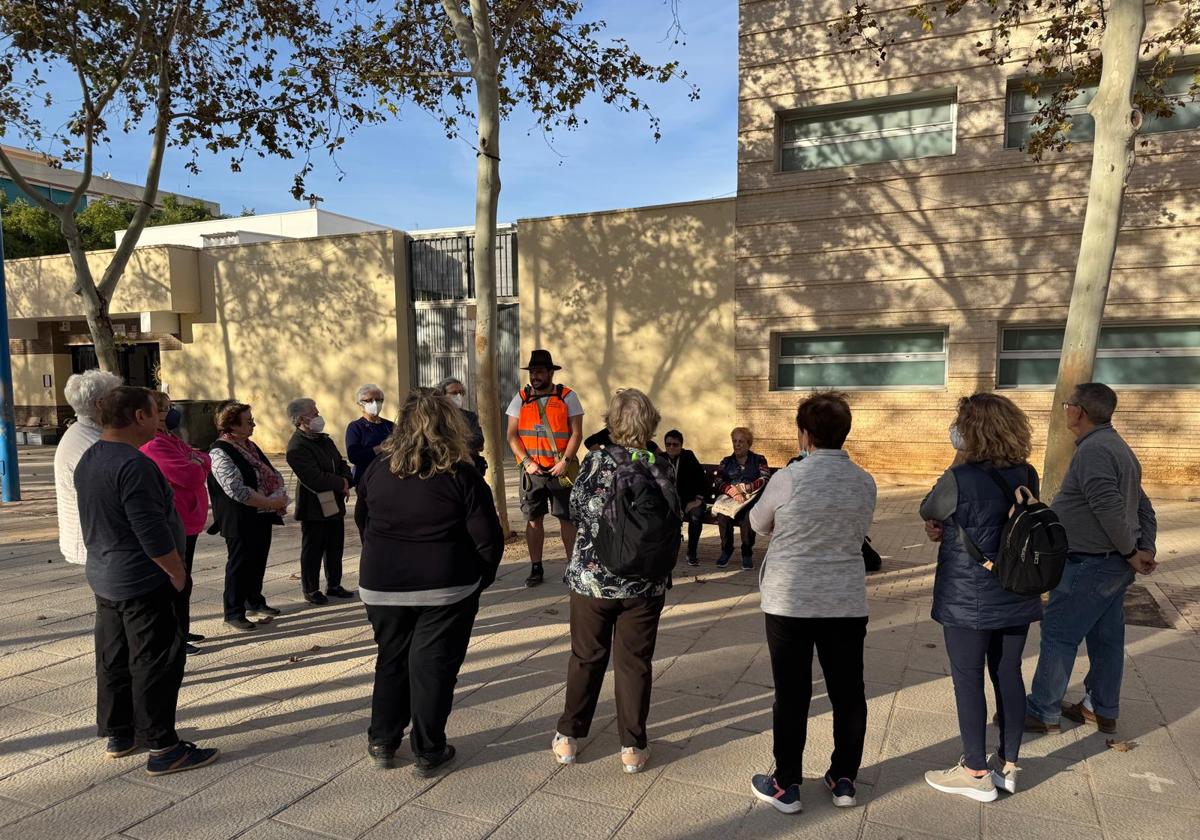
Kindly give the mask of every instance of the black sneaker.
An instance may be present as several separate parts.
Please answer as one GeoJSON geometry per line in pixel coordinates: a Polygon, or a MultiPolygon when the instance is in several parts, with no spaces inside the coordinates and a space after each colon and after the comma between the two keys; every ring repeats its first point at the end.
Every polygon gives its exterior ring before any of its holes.
{"type": "Polygon", "coordinates": [[[256,614],[270,616],[278,616],[282,614],[280,610],[272,607],[271,607],[265,603],[257,607],[248,607],[246,611],[249,614],[256,614]]]}
{"type": "Polygon", "coordinates": [[[108,738],[105,751],[108,758],[113,759],[121,758],[136,752],[139,748],[132,736],[114,736],[108,738]]]}
{"type": "Polygon", "coordinates": [[[375,766],[379,769],[393,769],[396,749],[385,744],[375,743],[368,744],[368,755],[374,759],[375,766]]]}
{"type": "Polygon", "coordinates": [[[752,555],[743,555],[741,562],[741,570],[752,570],[753,566],[752,555]]]}
{"type": "Polygon", "coordinates": [[[417,755],[414,772],[419,778],[431,778],[453,761],[456,754],[455,748],[448,743],[440,752],[429,755],[417,755]]]}
{"type": "Polygon", "coordinates": [[[195,642],[204,641],[206,637],[204,635],[192,633],[186,633],[186,640],[189,642],[195,642]]]}
{"type": "Polygon", "coordinates": [[[698,558],[690,555],[687,559],[687,565],[691,567],[696,567],[700,566],[698,558]]]}
{"type": "Polygon", "coordinates": [[[151,776],[165,775],[199,768],[213,763],[219,757],[219,750],[215,748],[198,748],[195,743],[180,741],[176,746],[164,752],[151,754],[147,761],[147,774],[151,776]]]}
{"type": "Polygon", "coordinates": [[[544,572],[542,564],[534,564],[531,569],[531,573],[526,579],[524,583],[526,588],[537,586],[543,583],[544,579],[544,572]]]}
{"type": "Polygon", "coordinates": [[[304,600],[311,604],[318,605],[325,605],[329,603],[327,598],[320,590],[313,592],[304,594],[304,600]]]}
{"type": "Polygon", "coordinates": [[[833,805],[840,808],[855,807],[856,803],[856,787],[853,781],[847,778],[840,778],[835,781],[828,772],[824,779],[826,786],[831,792],[833,805]]]}
{"type": "Polygon", "coordinates": [[[783,813],[792,814],[801,812],[803,808],[800,796],[800,784],[792,784],[785,788],[780,786],[773,775],[757,774],[752,777],[751,784],[751,792],[756,798],[769,804],[783,813]]]}
{"type": "Polygon", "coordinates": [[[204,651],[196,646],[190,643],[186,643],[184,649],[186,655],[194,655],[203,653],[204,651]]]}
{"type": "Polygon", "coordinates": [[[236,629],[244,631],[252,631],[256,629],[257,624],[248,620],[245,616],[236,618],[226,618],[224,621],[225,624],[236,629]]]}
{"type": "Polygon", "coordinates": [[[725,569],[728,565],[732,555],[722,552],[717,561],[716,565],[718,569],[725,569]]]}
{"type": "Polygon", "coordinates": [[[349,599],[355,597],[354,593],[340,586],[327,588],[327,589],[325,594],[330,597],[349,599]]]}

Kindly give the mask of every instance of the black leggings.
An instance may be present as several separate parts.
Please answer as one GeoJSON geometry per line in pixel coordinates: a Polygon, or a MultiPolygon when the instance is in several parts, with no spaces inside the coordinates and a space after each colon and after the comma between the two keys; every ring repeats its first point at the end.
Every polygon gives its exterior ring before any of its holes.
{"type": "Polygon", "coordinates": [[[965,766],[973,770],[985,770],[987,711],[983,677],[985,663],[995,691],[1000,732],[1000,741],[997,755],[1003,761],[1017,762],[1024,728],[1025,708],[1025,689],[1020,663],[1030,625],[1025,624],[1001,629],[983,630],[944,626],[945,645],[950,660],[965,766]]]}

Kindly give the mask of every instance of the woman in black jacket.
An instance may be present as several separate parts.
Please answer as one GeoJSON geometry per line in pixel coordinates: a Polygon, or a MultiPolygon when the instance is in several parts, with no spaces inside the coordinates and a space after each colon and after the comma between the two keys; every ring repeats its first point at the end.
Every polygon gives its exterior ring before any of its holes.
{"type": "Polygon", "coordinates": [[[281,611],[268,605],[263,594],[263,582],[272,539],[272,526],[283,524],[282,516],[286,511],[289,501],[282,476],[271,464],[260,448],[250,440],[256,427],[250,405],[232,401],[221,408],[214,419],[220,435],[210,450],[212,471],[208,478],[209,494],[212,502],[214,523],[208,533],[220,533],[226,540],[228,553],[224,594],[224,618],[226,624],[243,631],[254,631],[257,625],[247,619],[248,613],[275,617],[281,611]]]}
{"type": "Polygon", "coordinates": [[[448,398],[413,392],[402,408],[392,435],[357,484],[356,522],[363,536],[359,594],[366,607],[378,647],[368,751],[380,768],[391,768],[405,728],[410,722],[416,774],[428,778],[453,759],[455,752],[444,735],[458,673],[465,656],[482,590],[493,582],[505,546],[491,491],[471,462],[467,430],[459,410],[448,398]]]}
{"type": "Polygon", "coordinates": [[[288,420],[296,429],[287,446],[286,459],[297,479],[295,518],[300,521],[302,537],[300,555],[302,595],[307,602],[317,605],[328,604],[327,597],[352,598],[352,593],[341,587],[346,501],[351,485],[352,471],[330,436],[324,433],[325,423],[314,400],[301,396],[287,405],[288,420]],[[320,588],[320,575],[323,559],[327,587],[324,595],[320,588]]]}
{"type": "Polygon", "coordinates": [[[1010,400],[997,394],[981,393],[960,399],[955,423],[950,427],[950,440],[957,452],[954,464],[944,473],[919,507],[930,537],[940,542],[933,592],[932,619],[942,625],[955,693],[963,757],[954,768],[926,773],[926,782],[937,790],[983,801],[995,800],[999,788],[1015,794],[1020,770],[1017,765],[1025,716],[1025,690],[1021,669],[1022,655],[1030,624],[1042,618],[1041,598],[1020,596],[1004,589],[994,575],[972,556],[972,547],[985,560],[995,559],[1017,488],[1026,487],[1036,497],[1039,477],[1028,461],[1031,450],[1031,428],[1026,414],[1010,400]],[[1000,744],[995,754],[986,756],[986,700],[984,692],[985,665],[995,691],[1000,744]]]}

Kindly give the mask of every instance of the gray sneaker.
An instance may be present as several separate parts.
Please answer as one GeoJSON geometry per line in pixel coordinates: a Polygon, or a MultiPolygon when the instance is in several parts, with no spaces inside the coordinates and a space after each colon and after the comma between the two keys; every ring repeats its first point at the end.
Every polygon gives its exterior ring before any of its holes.
{"type": "Polygon", "coordinates": [[[971,775],[960,761],[954,768],[938,771],[928,771],[925,775],[926,782],[933,788],[942,792],[961,795],[982,802],[994,801],[999,796],[990,772],[979,779],[971,775]]]}
{"type": "Polygon", "coordinates": [[[987,766],[993,783],[996,787],[1004,790],[1011,794],[1017,791],[1019,775],[1022,769],[1015,765],[1006,771],[1004,768],[1005,764],[996,754],[990,754],[987,760],[987,766]]]}

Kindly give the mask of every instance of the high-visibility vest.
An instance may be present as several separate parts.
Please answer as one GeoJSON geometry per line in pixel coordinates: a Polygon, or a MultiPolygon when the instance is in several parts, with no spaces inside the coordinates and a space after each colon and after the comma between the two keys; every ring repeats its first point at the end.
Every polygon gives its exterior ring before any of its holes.
{"type": "Polygon", "coordinates": [[[518,433],[529,457],[540,466],[549,469],[559,460],[556,454],[565,451],[571,436],[568,409],[565,400],[572,390],[560,384],[556,384],[552,393],[536,395],[528,385],[520,391],[522,402],[518,423],[518,433]],[[540,400],[543,404],[549,430],[544,427],[538,405],[540,400]],[[556,448],[551,449],[551,442],[556,448]]]}

